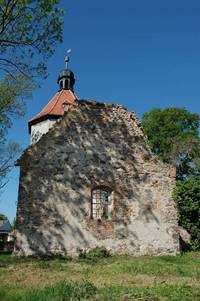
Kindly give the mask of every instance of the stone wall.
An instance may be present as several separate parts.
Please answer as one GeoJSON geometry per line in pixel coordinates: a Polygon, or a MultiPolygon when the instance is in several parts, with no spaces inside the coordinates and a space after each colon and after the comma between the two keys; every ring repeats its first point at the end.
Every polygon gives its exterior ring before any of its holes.
{"type": "Polygon", "coordinates": [[[80,101],[76,106],[72,106],[59,122],[33,146],[29,147],[18,161],[20,168],[20,174],[19,197],[17,211],[17,233],[16,252],[21,255],[42,254],[60,254],[76,255],[82,250],[86,250],[98,246],[104,246],[114,253],[136,255],[148,255],[175,254],[179,253],[179,242],[176,212],[171,194],[175,184],[175,172],[173,168],[155,159],[147,146],[141,126],[134,113],[128,112],[125,108],[115,105],[107,105],[94,102],[80,101]],[[112,218],[95,220],[91,218],[91,190],[98,185],[108,186],[113,192],[114,201],[112,218]]]}

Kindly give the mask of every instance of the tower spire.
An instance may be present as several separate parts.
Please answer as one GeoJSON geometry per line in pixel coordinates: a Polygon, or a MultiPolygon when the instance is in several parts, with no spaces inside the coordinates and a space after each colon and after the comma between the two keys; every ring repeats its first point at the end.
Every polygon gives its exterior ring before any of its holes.
{"type": "Polygon", "coordinates": [[[67,51],[67,55],[65,57],[65,65],[66,69],[68,69],[68,65],[70,60],[70,58],[68,54],[71,53],[71,49],[68,49],[67,51]]]}
{"type": "Polygon", "coordinates": [[[58,78],[59,90],[66,89],[64,90],[69,90],[73,91],[73,87],[75,82],[74,74],[73,73],[68,67],[70,59],[69,55],[68,54],[71,53],[71,49],[68,49],[67,52],[67,55],[65,57],[65,69],[62,71],[60,73],[58,78]]]}

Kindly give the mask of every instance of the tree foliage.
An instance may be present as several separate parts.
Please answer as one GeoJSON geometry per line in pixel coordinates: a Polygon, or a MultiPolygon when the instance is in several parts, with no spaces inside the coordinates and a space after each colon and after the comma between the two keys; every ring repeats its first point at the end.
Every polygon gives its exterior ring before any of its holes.
{"type": "Polygon", "coordinates": [[[0,62],[1,70],[13,76],[13,71],[22,74],[27,77],[31,78],[32,76],[45,75],[46,67],[42,59],[46,59],[53,54],[55,44],[62,41],[62,34],[63,12],[57,5],[60,1],[58,0],[0,0],[0,62]]]}
{"type": "Polygon", "coordinates": [[[7,74],[1,82],[0,87],[0,190],[6,185],[7,181],[7,175],[13,166],[13,162],[20,151],[20,146],[16,143],[7,143],[7,131],[12,125],[12,119],[16,116],[23,116],[24,110],[25,105],[24,100],[30,97],[31,91],[33,84],[30,84],[26,77],[19,75],[14,79],[7,74]]]}
{"type": "Polygon", "coordinates": [[[0,145],[0,191],[6,185],[8,181],[7,176],[9,172],[12,168],[13,166],[13,162],[18,154],[20,153],[20,146],[16,143],[12,142],[14,143],[10,143],[6,144],[2,143],[0,145]]]}
{"type": "Polygon", "coordinates": [[[194,250],[200,249],[200,177],[193,177],[184,181],[177,181],[177,185],[174,194],[174,199],[178,206],[179,214],[179,224],[185,228],[191,235],[191,243],[194,250]]]}
{"type": "Polygon", "coordinates": [[[17,115],[18,116],[23,116],[24,112],[25,104],[25,100],[31,96],[31,91],[34,87],[34,84],[29,82],[23,75],[19,75],[13,80],[9,75],[5,75],[4,79],[0,83],[0,143],[4,142],[7,133],[7,129],[12,126],[12,118],[17,115]]]}
{"type": "Polygon", "coordinates": [[[198,128],[199,130],[199,115],[190,112],[183,108],[168,108],[164,109],[156,108],[144,114],[143,113],[142,122],[145,134],[147,135],[150,147],[154,153],[158,156],[158,158],[167,163],[173,164],[177,169],[177,179],[183,179],[190,175],[199,173],[200,161],[200,142],[198,128]]]}
{"type": "Polygon", "coordinates": [[[54,52],[54,47],[57,43],[62,42],[63,11],[58,6],[61,0],[0,0],[0,189],[6,185],[6,176],[12,165],[15,157],[19,151],[19,147],[15,143],[7,144],[7,131],[12,125],[12,121],[14,117],[24,115],[25,100],[30,98],[32,90],[37,86],[39,78],[47,76],[46,61],[54,52]]]}

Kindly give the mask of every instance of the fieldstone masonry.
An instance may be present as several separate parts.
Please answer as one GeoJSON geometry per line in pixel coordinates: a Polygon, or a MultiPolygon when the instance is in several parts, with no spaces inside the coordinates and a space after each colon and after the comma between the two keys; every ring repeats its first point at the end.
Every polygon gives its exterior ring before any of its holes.
{"type": "Polygon", "coordinates": [[[20,174],[19,195],[17,211],[17,236],[15,252],[20,255],[39,255],[64,254],[75,256],[81,251],[98,246],[106,246],[112,253],[136,255],[157,255],[170,254],[175,255],[179,253],[179,240],[176,210],[171,196],[175,183],[175,169],[159,161],[153,156],[147,145],[141,125],[134,113],[130,113],[122,106],[98,103],[94,101],[79,101],[68,110],[65,114],[38,142],[27,149],[17,163],[20,167],[20,174]],[[91,212],[91,192],[94,187],[109,187],[113,192],[113,203],[112,214],[110,218],[93,219],[91,212]]]}

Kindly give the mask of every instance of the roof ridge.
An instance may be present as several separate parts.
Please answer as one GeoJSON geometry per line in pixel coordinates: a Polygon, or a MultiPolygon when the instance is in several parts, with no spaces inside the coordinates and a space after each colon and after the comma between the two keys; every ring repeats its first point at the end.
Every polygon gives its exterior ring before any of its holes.
{"type": "MultiPolygon", "coordinates": [[[[71,96],[75,97],[76,98],[77,98],[75,94],[70,90],[63,90],[65,89],[62,90],[57,92],[55,96],[53,96],[57,99],[54,100],[54,104],[49,112],[49,114],[51,113],[59,102],[59,101],[63,94],[67,94],[71,93],[71,96]]],[[[49,101],[50,102],[46,105],[48,106],[48,105],[53,99],[49,101]]],[[[70,100],[69,102],[71,102],[70,100]]],[[[66,96],[67,98],[67,95],[66,96]]]]}
{"type": "Polygon", "coordinates": [[[70,90],[66,90],[62,89],[64,90],[57,91],[55,95],[53,97],[38,114],[33,117],[29,122],[30,123],[37,119],[41,118],[42,116],[49,115],[56,115],[62,116],[63,114],[63,112],[59,114],[53,114],[56,112],[54,112],[57,106],[59,106],[59,102],[61,102],[62,98],[66,98],[62,101],[66,101],[70,103],[71,105],[77,98],[77,96],[70,90]],[[49,107],[49,111],[48,109],[49,107]]]}
{"type": "MultiPolygon", "coordinates": [[[[56,94],[58,94],[57,99],[56,99],[54,104],[49,112],[50,114],[54,108],[57,104],[61,95],[62,94],[64,90],[61,90],[61,93],[57,92],[56,94]]],[[[51,99],[50,102],[52,101],[51,99]]],[[[55,96],[56,98],[56,95],[55,96]]],[[[48,105],[48,104],[47,103],[47,105],[48,105]]]]}
{"type": "Polygon", "coordinates": [[[68,90],[72,95],[73,97],[74,95],[75,99],[79,100],[79,99],[75,93],[70,90],[68,90]]]}
{"type": "Polygon", "coordinates": [[[52,100],[58,96],[56,95],[60,93],[59,92],[55,92],[57,93],[53,96],[53,98],[49,100],[47,104],[43,107],[41,111],[28,121],[30,122],[36,118],[38,115],[39,117],[44,110],[45,112],[45,110],[49,105],[52,101],[52,100]]]}

